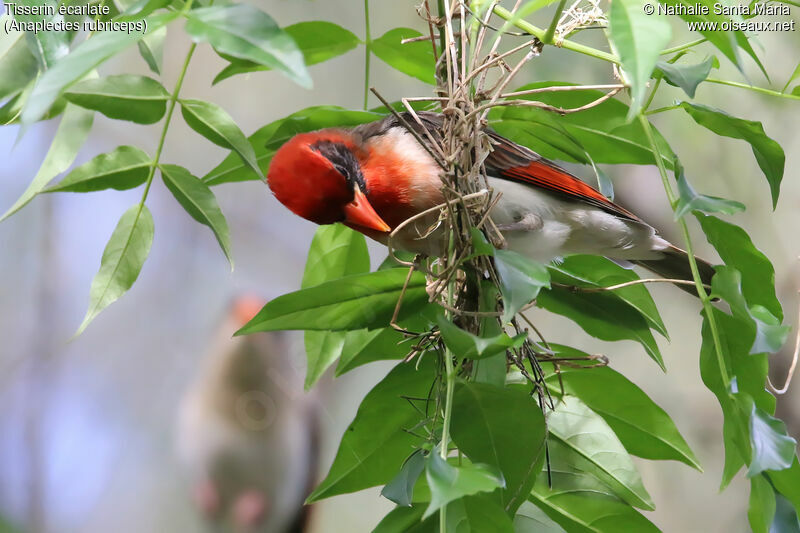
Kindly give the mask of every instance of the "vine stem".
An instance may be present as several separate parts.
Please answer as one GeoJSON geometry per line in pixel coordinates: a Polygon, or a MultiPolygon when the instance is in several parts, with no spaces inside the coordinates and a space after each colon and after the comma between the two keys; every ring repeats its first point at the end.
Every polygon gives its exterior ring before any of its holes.
{"type": "Polygon", "coordinates": [[[370,86],[370,73],[371,51],[371,41],[372,43],[370,25],[369,4],[369,0],[364,0],[365,32],[365,69],[364,92],[364,98],[363,107],[366,111],[368,107],[368,101],[370,86]]]}
{"type": "Polygon", "coordinates": [[[566,0],[561,0],[555,12],[552,20],[550,25],[547,30],[542,40],[545,44],[553,44],[553,38],[560,18],[564,9],[565,3],[566,5],[566,0]]]}
{"type": "MultiPolygon", "coordinates": [[[[518,28],[537,38],[543,42],[546,35],[546,31],[524,20],[514,20],[514,16],[512,12],[500,6],[494,6],[494,13],[504,20],[511,23],[518,28]]],[[[620,59],[615,55],[566,39],[564,39],[559,46],[560,47],[616,64],[620,64],[620,59]]]]}
{"type": "MultiPolygon", "coordinates": [[[[449,348],[445,344],[445,384],[446,388],[440,455],[442,459],[446,461],[449,447],[451,416],[452,418],[452,404],[455,375],[455,371],[452,360],[453,356],[449,348]]],[[[446,55],[447,61],[447,79],[448,95],[453,96],[453,78],[451,66],[455,59],[452,55],[450,46],[453,36],[451,24],[452,20],[449,11],[447,0],[438,0],[437,4],[439,19],[445,21],[444,27],[439,27],[441,53],[446,55]]],[[[445,504],[439,509],[439,533],[447,532],[447,505],[445,504]]],[[[447,303],[451,306],[453,298],[453,281],[447,285],[447,303]]],[[[454,238],[451,230],[448,241],[448,255],[453,256],[454,238]]]]}
{"type": "Polygon", "coordinates": [[[155,170],[158,166],[168,130],[178,98],[189,64],[197,45],[194,42],[187,53],[175,87],[170,97],[166,116],[154,158],[151,164],[137,215],[137,219],[142,210],[150,189],[155,174],[155,170]]]}
{"type": "MultiPolygon", "coordinates": [[[[700,276],[695,257],[688,227],[684,217],[680,217],[678,221],[684,240],[687,254],[696,289],[700,298],[712,335],[715,353],[725,389],[729,388],[731,380],[723,354],[719,334],[710,299],[700,276]]],[[[677,199],[670,183],[663,160],[655,140],[651,125],[644,114],[640,113],[638,117],[654,155],[656,162],[671,209],[674,211],[677,204],[677,199]]]]}
{"type": "Polygon", "coordinates": [[[787,93],[784,93],[769,89],[758,87],[736,82],[711,78],[708,78],[704,81],[712,83],[729,86],[748,90],[772,96],[796,100],[800,100],[800,96],[787,93]]]}
{"type": "MultiPolygon", "coordinates": [[[[449,348],[445,347],[445,352],[446,390],[442,434],[440,453],[441,458],[446,461],[449,447],[449,433],[452,414],[452,409],[455,375],[455,371],[453,363],[453,355],[449,348]]],[[[446,504],[440,508],[440,533],[445,533],[447,530],[446,504]]],[[[452,304],[453,290],[452,281],[448,286],[448,304],[452,304]]]]}
{"type": "Polygon", "coordinates": [[[705,38],[700,38],[686,43],[662,50],[659,55],[667,55],[689,49],[695,46],[703,43],[708,40],[705,38]]]}

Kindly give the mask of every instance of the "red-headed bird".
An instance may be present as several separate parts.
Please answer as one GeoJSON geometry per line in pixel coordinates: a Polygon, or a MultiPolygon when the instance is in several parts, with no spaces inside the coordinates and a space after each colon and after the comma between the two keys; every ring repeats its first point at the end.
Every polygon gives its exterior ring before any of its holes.
{"type": "MultiPolygon", "coordinates": [[[[268,184],[277,199],[297,215],[319,224],[341,222],[385,244],[391,231],[407,219],[443,202],[440,177],[441,169],[431,155],[394,116],[382,120],[348,129],[327,129],[296,135],[282,146],[273,157],[268,173],[268,184]]],[[[510,249],[544,263],[571,254],[595,254],[618,260],[633,261],[669,279],[692,280],[687,254],[657,235],[655,229],[552,161],[487,129],[492,149],[485,162],[489,186],[503,195],[491,212],[491,217],[501,231],[510,249]]],[[[435,223],[438,213],[401,229],[392,244],[398,248],[437,256],[441,247],[440,233],[434,232],[420,239],[421,229],[435,223]]],[[[434,138],[441,138],[442,116],[436,113],[422,112],[417,115],[434,138]]],[[[709,284],[714,271],[709,263],[697,259],[703,283],[709,284]]],[[[422,130],[410,114],[404,114],[406,123],[417,129],[423,139],[422,130]]],[[[693,288],[681,285],[684,290],[695,293],[693,288]]]]}

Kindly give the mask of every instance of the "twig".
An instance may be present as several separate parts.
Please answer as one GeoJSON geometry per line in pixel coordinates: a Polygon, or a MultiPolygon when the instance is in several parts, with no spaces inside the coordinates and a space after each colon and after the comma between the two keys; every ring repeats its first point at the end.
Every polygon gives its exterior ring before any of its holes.
{"type": "MultiPolygon", "coordinates": [[[[649,278],[645,279],[641,279],[633,280],[615,285],[602,287],[584,287],[553,282],[552,285],[583,292],[599,292],[612,291],[639,284],[654,283],[671,283],[677,285],[690,285],[694,287],[695,283],[693,280],[658,278],[649,278]]],[[[704,284],[703,286],[708,289],[711,289],[710,285],[704,284]]]]}
{"type": "Polygon", "coordinates": [[[401,40],[401,44],[407,44],[417,42],[434,40],[440,37],[437,35],[423,35],[415,37],[403,39],[401,40]]]}
{"type": "Polygon", "coordinates": [[[398,325],[397,321],[402,304],[403,299],[409,283],[415,269],[413,265],[408,269],[409,270],[396,304],[390,324],[392,328],[402,333],[410,335],[414,335],[414,333],[398,325]]]}
{"type": "MultiPolygon", "coordinates": [[[[800,308],[798,311],[798,317],[796,337],[795,345],[792,358],[792,361],[785,380],[783,387],[777,388],[773,385],[769,377],[767,377],[767,382],[769,387],[774,394],[781,395],[785,394],[789,389],[796,367],[800,353],[800,308]]],[[[800,296],[800,289],[798,292],[798,296],[800,296]]]]}
{"type": "Polygon", "coordinates": [[[602,85],[574,85],[552,86],[500,94],[500,98],[508,98],[526,95],[544,93],[570,91],[596,90],[619,89],[624,89],[626,85],[620,84],[606,84],[602,85]]]}
{"type": "Polygon", "coordinates": [[[388,101],[383,98],[373,86],[370,89],[382,103],[415,138],[418,142],[434,159],[441,168],[446,169],[446,163],[440,160],[440,159],[431,149],[427,144],[399,113],[390,105],[388,101]]]}
{"type": "Polygon", "coordinates": [[[538,101],[520,100],[506,100],[499,102],[491,102],[478,107],[471,113],[475,114],[483,112],[493,107],[506,106],[512,106],[535,107],[562,115],[570,114],[584,111],[599,105],[613,97],[623,89],[616,88],[593,101],[577,108],[562,108],[543,103],[538,101]]]}

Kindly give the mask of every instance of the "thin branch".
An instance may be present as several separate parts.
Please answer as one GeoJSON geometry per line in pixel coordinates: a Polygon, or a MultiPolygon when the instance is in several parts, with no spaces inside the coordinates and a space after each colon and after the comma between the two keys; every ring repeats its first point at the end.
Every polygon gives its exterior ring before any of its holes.
{"type": "MultiPolygon", "coordinates": [[[[559,43],[560,47],[609,62],[616,64],[620,64],[620,59],[616,56],[600,50],[565,39],[559,43]]],[[[513,21],[513,23],[516,27],[541,40],[545,35],[545,31],[523,20],[513,21]]],[[[497,5],[494,9],[495,14],[508,21],[513,20],[513,14],[506,9],[497,5]]]]}
{"type": "Polygon", "coordinates": [[[401,40],[401,44],[407,44],[416,42],[429,41],[438,39],[440,37],[437,35],[423,35],[404,39],[401,40]]]}
{"type": "Polygon", "coordinates": [[[704,81],[712,83],[729,86],[749,90],[771,96],[785,98],[787,99],[800,100],[800,96],[788,93],[784,93],[769,89],[758,87],[736,82],[711,78],[708,78],[704,81]]]}
{"type": "Polygon", "coordinates": [[[587,110],[601,104],[607,100],[613,97],[621,91],[621,88],[616,88],[593,101],[585,105],[575,108],[562,108],[537,101],[523,100],[507,100],[500,102],[492,102],[483,105],[475,109],[471,114],[476,114],[494,107],[503,106],[512,106],[535,107],[562,115],[570,114],[587,110]]]}
{"type": "Polygon", "coordinates": [[[708,40],[705,38],[701,38],[696,40],[680,45],[670,48],[665,49],[660,52],[660,55],[668,55],[676,52],[680,52],[691,48],[702,43],[708,40]]]}
{"type": "MultiPolygon", "coordinates": [[[[659,278],[650,278],[646,279],[639,279],[615,285],[603,287],[582,287],[571,285],[556,283],[552,284],[556,286],[573,289],[582,292],[601,292],[618,290],[627,287],[641,284],[652,283],[671,283],[677,285],[695,285],[695,281],[691,280],[659,278]]],[[[711,289],[709,285],[703,284],[704,288],[711,289]]]]}
{"type": "MultiPolygon", "coordinates": [[[[795,345],[791,364],[786,377],[783,387],[779,388],[774,387],[768,375],[767,381],[770,388],[773,393],[779,395],[785,394],[789,388],[797,365],[798,359],[800,356],[800,308],[798,311],[798,317],[796,337],[795,345]]],[[[798,291],[798,296],[800,296],[800,291],[798,291]]]]}
{"type": "Polygon", "coordinates": [[[623,89],[627,86],[623,84],[602,84],[598,85],[577,85],[551,86],[512,92],[508,93],[504,93],[499,96],[502,98],[508,98],[534,94],[556,92],[595,90],[604,90],[623,89]]]}
{"type": "Polygon", "coordinates": [[[389,102],[382,97],[374,87],[369,88],[387,109],[388,109],[415,138],[418,142],[434,159],[442,169],[446,169],[446,163],[440,160],[439,156],[433,152],[429,146],[400,114],[391,106],[389,102]]]}
{"type": "Polygon", "coordinates": [[[416,214],[400,223],[390,234],[387,242],[387,246],[391,252],[393,248],[392,241],[397,236],[398,232],[411,223],[427,215],[440,210],[450,205],[453,205],[460,202],[472,200],[489,194],[488,190],[484,189],[478,192],[444,202],[416,214]]]}
{"type": "Polygon", "coordinates": [[[470,82],[474,77],[476,75],[505,58],[525,48],[536,44],[536,40],[530,40],[520,45],[515,47],[504,53],[489,59],[473,70],[465,80],[465,83],[470,82]]]}

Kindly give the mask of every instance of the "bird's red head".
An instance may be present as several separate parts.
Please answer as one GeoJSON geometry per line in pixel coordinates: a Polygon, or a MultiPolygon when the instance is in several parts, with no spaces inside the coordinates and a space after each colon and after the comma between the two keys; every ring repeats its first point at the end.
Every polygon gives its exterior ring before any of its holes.
{"type": "Polygon", "coordinates": [[[269,169],[267,179],[270,188],[277,199],[294,213],[317,224],[329,224],[341,221],[351,226],[386,232],[391,229],[375,211],[366,198],[366,185],[359,161],[359,148],[347,132],[336,130],[323,130],[318,132],[298,134],[282,146],[273,157],[269,169]]]}

